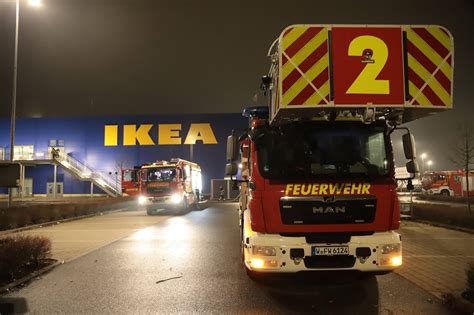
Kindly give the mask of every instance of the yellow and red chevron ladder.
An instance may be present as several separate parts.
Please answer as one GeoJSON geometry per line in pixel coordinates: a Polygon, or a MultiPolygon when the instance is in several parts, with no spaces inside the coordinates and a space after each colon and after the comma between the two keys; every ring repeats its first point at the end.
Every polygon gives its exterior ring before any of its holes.
{"type": "Polygon", "coordinates": [[[325,27],[303,26],[300,26],[287,29],[282,38],[281,49],[282,55],[281,59],[282,95],[281,103],[282,107],[294,105],[321,104],[329,104],[329,93],[330,89],[329,74],[328,35],[328,29],[325,27]]]}
{"type": "Polygon", "coordinates": [[[442,27],[436,26],[416,26],[412,27],[403,27],[406,34],[406,52],[408,69],[408,77],[409,105],[450,107],[452,103],[452,76],[453,50],[451,37],[442,27]]]}
{"type": "MultiPolygon", "coordinates": [[[[279,76],[281,81],[276,82],[277,88],[281,83],[281,95],[276,95],[276,108],[314,105],[326,105],[331,104],[330,55],[330,26],[302,25],[295,25],[285,30],[280,39],[280,59],[279,76]]],[[[451,35],[440,26],[400,26],[404,34],[405,84],[405,90],[407,98],[405,105],[414,107],[423,106],[446,108],[452,107],[453,48],[451,35]]]]}

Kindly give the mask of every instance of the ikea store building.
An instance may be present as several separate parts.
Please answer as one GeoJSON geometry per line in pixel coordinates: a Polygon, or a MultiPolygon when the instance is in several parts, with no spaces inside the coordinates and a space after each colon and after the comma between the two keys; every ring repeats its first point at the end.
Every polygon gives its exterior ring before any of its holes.
{"type": "MultiPolygon", "coordinates": [[[[160,160],[169,160],[174,157],[193,161],[201,165],[203,177],[203,193],[209,193],[211,179],[223,179],[225,167],[226,138],[234,129],[243,129],[247,127],[247,120],[240,114],[208,114],[161,116],[124,116],[61,118],[17,118],[14,157],[22,166],[23,196],[48,196],[54,194],[53,183],[56,178],[57,188],[56,195],[89,195],[92,187],[94,194],[105,194],[100,183],[120,184],[120,170],[160,160]],[[60,154],[63,162],[57,163],[53,158],[53,154],[60,154]]],[[[0,118],[0,159],[9,159],[9,146],[10,122],[8,118],[0,118]]],[[[0,188],[0,194],[7,194],[6,189],[0,188]]]]}

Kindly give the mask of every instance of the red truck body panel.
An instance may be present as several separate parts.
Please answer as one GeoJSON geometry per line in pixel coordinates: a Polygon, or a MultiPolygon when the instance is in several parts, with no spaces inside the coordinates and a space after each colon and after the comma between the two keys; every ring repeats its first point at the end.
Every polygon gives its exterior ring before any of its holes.
{"type": "MultiPolygon", "coordinates": [[[[251,152],[253,159],[251,180],[255,185],[256,189],[249,192],[251,196],[248,207],[251,213],[251,222],[252,230],[265,233],[300,233],[323,232],[372,232],[394,230],[398,229],[400,224],[400,217],[398,197],[396,193],[396,182],[390,178],[381,180],[354,179],[328,180],[294,181],[277,181],[265,179],[261,176],[258,168],[257,157],[257,153],[253,149],[251,152]],[[324,194],[315,194],[309,193],[308,196],[331,196],[335,195],[352,196],[365,196],[361,194],[345,193],[344,186],[354,185],[356,186],[365,184],[370,186],[366,187],[368,190],[368,195],[374,196],[377,200],[374,222],[369,223],[347,224],[290,225],[282,223],[282,218],[280,212],[280,198],[287,196],[295,196],[294,190],[287,190],[288,184],[297,185],[301,185],[302,191],[298,196],[303,196],[308,190],[310,185],[324,184],[328,186],[324,194]],[[329,185],[333,187],[333,194],[329,189],[329,185]]],[[[388,154],[392,155],[391,149],[388,154]]]]}

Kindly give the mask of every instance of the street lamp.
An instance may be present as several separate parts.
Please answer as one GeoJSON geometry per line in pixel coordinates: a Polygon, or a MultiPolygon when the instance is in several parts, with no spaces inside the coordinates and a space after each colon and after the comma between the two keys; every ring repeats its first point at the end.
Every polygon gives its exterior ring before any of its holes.
{"type": "Polygon", "coordinates": [[[28,4],[35,7],[39,7],[42,6],[42,0],[28,0],[28,4]]]}
{"type": "MultiPolygon", "coordinates": [[[[20,4],[20,0],[16,0],[15,32],[14,57],[13,75],[12,96],[11,116],[10,135],[10,154],[9,159],[11,163],[14,159],[15,132],[16,122],[16,112],[17,90],[17,79],[18,57],[18,47],[19,25],[19,18],[20,4]]],[[[42,2],[41,0],[28,0],[28,3],[32,6],[38,7],[41,6],[42,2]]],[[[10,207],[12,203],[12,188],[9,188],[8,207],[10,207]]]]}
{"type": "Polygon", "coordinates": [[[432,162],[434,161],[430,160],[426,162],[428,163],[427,164],[430,171],[431,171],[431,165],[434,163],[432,162]]]}
{"type": "Polygon", "coordinates": [[[422,161],[422,174],[424,174],[425,170],[425,166],[424,162],[426,157],[427,157],[427,154],[426,153],[422,153],[420,157],[421,157],[422,161]]]}

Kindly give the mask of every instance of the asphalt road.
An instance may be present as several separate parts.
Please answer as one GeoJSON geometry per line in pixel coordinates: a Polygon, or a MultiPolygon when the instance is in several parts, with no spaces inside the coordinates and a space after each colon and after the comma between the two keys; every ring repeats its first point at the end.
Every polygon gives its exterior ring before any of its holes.
{"type": "Polygon", "coordinates": [[[302,276],[256,282],[248,278],[240,261],[237,211],[235,204],[214,204],[204,210],[171,217],[58,267],[50,273],[33,282],[22,290],[12,293],[8,297],[22,297],[26,299],[31,312],[40,314],[73,313],[219,313],[283,313],[312,312],[327,314],[451,314],[437,298],[396,274],[392,274],[361,280],[346,274],[328,274],[316,276],[302,276]]]}

